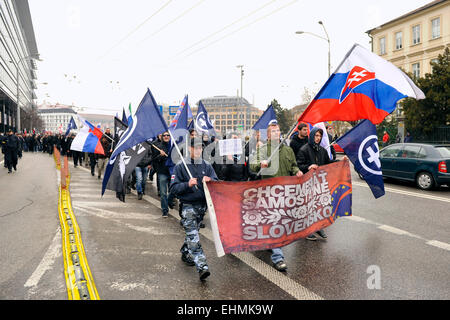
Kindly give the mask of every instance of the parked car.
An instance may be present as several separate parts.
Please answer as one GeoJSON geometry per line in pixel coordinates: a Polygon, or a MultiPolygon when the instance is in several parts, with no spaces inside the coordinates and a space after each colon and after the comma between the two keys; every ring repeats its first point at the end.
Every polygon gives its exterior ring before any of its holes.
{"type": "Polygon", "coordinates": [[[380,150],[380,159],[383,177],[387,177],[402,180],[414,181],[419,188],[424,190],[428,190],[441,185],[446,185],[450,186],[450,145],[436,145],[417,143],[396,143],[388,146],[380,150]]]}

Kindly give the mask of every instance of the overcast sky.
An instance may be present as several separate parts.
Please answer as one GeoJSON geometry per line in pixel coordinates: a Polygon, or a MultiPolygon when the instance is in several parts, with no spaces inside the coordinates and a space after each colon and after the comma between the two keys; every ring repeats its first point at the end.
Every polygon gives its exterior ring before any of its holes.
{"type": "Polygon", "coordinates": [[[275,98],[287,109],[301,103],[304,87],[317,91],[326,81],[328,74],[328,45],[326,41],[308,34],[298,35],[294,32],[302,30],[326,37],[319,20],[323,21],[331,41],[331,65],[332,73],[355,42],[371,49],[366,31],[423,5],[432,0],[313,0],[128,0],[29,0],[38,49],[43,62],[38,62],[38,84],[47,81],[48,85],[37,84],[38,105],[44,100],[100,110],[107,110],[114,114],[130,103],[135,111],[148,86],[158,103],[177,104],[188,93],[190,105],[194,106],[199,99],[219,95],[235,96],[240,88],[240,72],[236,65],[244,65],[243,96],[262,110],[275,98]]]}

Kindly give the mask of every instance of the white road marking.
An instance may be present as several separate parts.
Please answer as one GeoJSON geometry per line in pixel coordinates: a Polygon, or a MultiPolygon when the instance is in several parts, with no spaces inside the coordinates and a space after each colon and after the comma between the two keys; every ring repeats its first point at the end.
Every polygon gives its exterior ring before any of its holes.
{"type": "Polygon", "coordinates": [[[424,241],[427,245],[431,245],[441,249],[450,250],[450,244],[443,242],[435,240],[428,240],[420,236],[401,229],[397,228],[387,225],[382,224],[363,218],[356,216],[350,216],[348,217],[344,217],[344,219],[362,223],[369,224],[376,226],[378,229],[402,236],[406,236],[424,241]]]}
{"type": "Polygon", "coordinates": [[[42,277],[46,271],[51,269],[56,259],[61,256],[62,249],[61,238],[61,231],[59,227],[54,237],[42,260],[41,261],[38,266],[24,285],[26,287],[33,287],[37,285],[42,277]]]}
{"type": "Polygon", "coordinates": [[[390,232],[399,235],[406,235],[411,236],[412,234],[408,232],[388,225],[381,225],[377,228],[388,232],[390,232]]]}
{"type": "Polygon", "coordinates": [[[442,242],[435,240],[430,240],[432,241],[428,241],[427,244],[433,246],[446,250],[450,251],[450,244],[442,242]]]}
{"type": "MultiPolygon", "coordinates": [[[[317,295],[267,264],[254,256],[253,254],[246,252],[231,254],[245,263],[250,267],[259,273],[267,279],[297,299],[319,300],[324,299],[317,295]]],[[[345,217],[352,221],[376,225],[379,229],[399,235],[423,239],[423,238],[400,229],[368,220],[364,218],[356,216],[345,217]]],[[[450,202],[450,199],[440,197],[432,196],[389,188],[385,188],[385,191],[439,201],[450,202]]],[[[446,250],[450,250],[450,245],[441,241],[432,240],[425,243],[446,250]]],[[[160,209],[160,201],[144,194],[143,199],[160,209]]],[[[210,229],[203,229],[199,232],[210,241],[214,241],[210,229]]],[[[369,188],[366,183],[353,182],[355,185],[369,188]]],[[[85,204],[89,206],[95,205],[94,202],[77,202],[77,204],[85,204]]],[[[171,209],[168,213],[178,220],[180,219],[178,215],[173,214],[171,209]]],[[[103,206],[107,203],[97,201],[97,205],[103,206]]],[[[107,206],[117,206],[117,204],[110,204],[107,206]]],[[[132,194],[137,194],[133,190],[132,194]]],[[[81,168],[87,171],[88,169],[81,168]]]]}
{"type": "MultiPolygon", "coordinates": [[[[404,195],[417,197],[425,199],[446,202],[450,203],[450,199],[442,197],[425,194],[417,193],[419,192],[414,192],[406,191],[388,187],[385,187],[385,191],[404,195]]],[[[358,182],[352,181],[352,184],[358,186],[368,188],[370,187],[366,184],[368,183],[358,182]]]]}
{"type": "MultiPolygon", "coordinates": [[[[246,264],[261,275],[298,300],[323,300],[323,298],[309,290],[290,278],[275,269],[271,266],[259,259],[249,252],[241,252],[239,253],[231,254],[246,264]]],[[[211,230],[205,228],[200,230],[201,234],[211,241],[214,242],[213,236],[211,230]]],[[[160,201],[144,194],[143,199],[160,208],[160,201]]],[[[172,214],[173,210],[169,210],[169,214],[178,220],[180,220],[178,213],[172,214]]],[[[132,193],[137,194],[133,190],[132,193]]]]}

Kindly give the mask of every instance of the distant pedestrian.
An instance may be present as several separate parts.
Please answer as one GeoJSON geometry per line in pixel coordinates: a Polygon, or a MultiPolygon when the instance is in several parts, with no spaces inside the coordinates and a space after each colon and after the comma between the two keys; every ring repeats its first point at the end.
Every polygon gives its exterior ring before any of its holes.
{"type": "Polygon", "coordinates": [[[407,133],[404,140],[405,143],[409,143],[412,142],[412,137],[410,133],[411,132],[407,132],[407,133]]]}
{"type": "Polygon", "coordinates": [[[402,136],[400,132],[398,132],[396,138],[396,143],[401,143],[402,141],[402,136]]]}
{"type": "Polygon", "coordinates": [[[156,148],[152,148],[152,155],[151,162],[157,174],[157,182],[159,186],[159,189],[161,201],[162,217],[168,217],[169,208],[173,209],[174,205],[174,195],[169,192],[170,178],[170,173],[169,169],[166,164],[170,148],[170,136],[169,132],[164,132],[162,135],[162,141],[155,143],[156,148]]]}
{"type": "Polygon", "coordinates": [[[98,164],[97,162],[98,175],[98,179],[101,179],[101,176],[104,169],[111,154],[111,145],[113,140],[111,134],[110,135],[110,130],[108,127],[100,140],[101,143],[104,151],[104,155],[98,154],[97,156],[98,164]]]}
{"type": "Polygon", "coordinates": [[[142,200],[142,198],[145,193],[146,180],[148,175],[148,171],[150,167],[152,154],[151,148],[149,148],[144,156],[141,160],[137,165],[135,169],[136,181],[136,190],[138,194],[138,200],[142,200]]]}
{"type": "Polygon", "coordinates": [[[381,145],[384,147],[388,145],[389,143],[390,136],[389,135],[386,130],[385,132],[384,130],[384,134],[382,140],[383,144],[381,145]]]}
{"type": "Polygon", "coordinates": [[[5,161],[7,165],[8,171],[8,173],[12,173],[12,167],[16,172],[17,170],[18,154],[19,152],[20,144],[19,140],[17,136],[12,133],[14,132],[10,129],[8,133],[8,138],[7,136],[6,144],[5,161]]]}

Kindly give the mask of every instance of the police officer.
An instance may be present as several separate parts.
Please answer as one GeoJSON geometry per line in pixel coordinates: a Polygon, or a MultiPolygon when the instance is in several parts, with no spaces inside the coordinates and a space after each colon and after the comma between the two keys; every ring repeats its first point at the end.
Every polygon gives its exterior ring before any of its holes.
{"type": "Polygon", "coordinates": [[[8,173],[12,173],[12,169],[13,167],[16,172],[17,170],[18,154],[20,146],[20,144],[19,140],[17,136],[12,133],[14,132],[10,129],[8,133],[8,136],[6,142],[5,163],[6,161],[8,169],[8,173]]]}
{"type": "Polygon", "coordinates": [[[184,243],[180,250],[182,261],[191,266],[195,265],[201,281],[205,279],[210,275],[210,273],[206,258],[199,240],[199,227],[202,221],[206,211],[206,200],[203,187],[203,182],[214,180],[218,180],[213,167],[209,163],[202,159],[202,142],[199,138],[191,140],[189,157],[186,161],[186,165],[192,175],[191,179],[182,161],[176,165],[174,169],[174,173],[171,178],[171,184],[170,189],[178,198],[182,204],[182,224],[185,231],[185,238],[184,243]]]}

